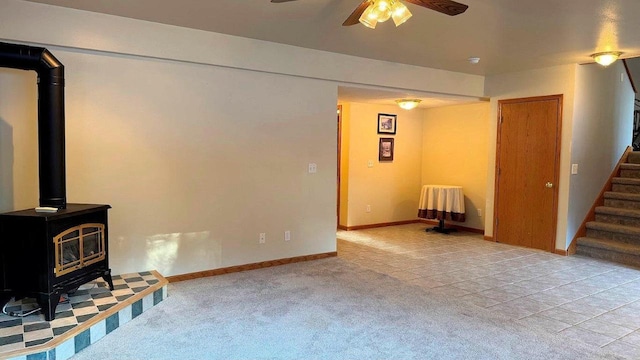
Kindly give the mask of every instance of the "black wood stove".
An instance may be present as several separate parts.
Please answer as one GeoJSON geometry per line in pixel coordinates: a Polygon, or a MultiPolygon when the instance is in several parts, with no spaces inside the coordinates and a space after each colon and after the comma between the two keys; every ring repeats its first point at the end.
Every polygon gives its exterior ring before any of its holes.
{"type": "Polygon", "coordinates": [[[108,230],[107,211],[110,205],[66,204],[64,91],[64,67],[47,49],[29,46],[4,43],[0,42],[0,67],[37,71],[38,77],[38,130],[40,207],[0,214],[0,306],[11,298],[35,297],[47,321],[53,320],[60,295],[73,290],[85,283],[101,277],[107,282],[112,291],[113,287],[108,261],[108,230]]]}
{"type": "Polygon", "coordinates": [[[0,235],[4,267],[4,284],[3,290],[6,295],[18,297],[35,297],[47,321],[53,320],[61,294],[75,290],[81,285],[100,277],[104,278],[113,290],[113,285],[108,264],[108,242],[107,215],[108,205],[68,204],[66,208],[54,213],[40,213],[31,209],[0,214],[0,235]]]}

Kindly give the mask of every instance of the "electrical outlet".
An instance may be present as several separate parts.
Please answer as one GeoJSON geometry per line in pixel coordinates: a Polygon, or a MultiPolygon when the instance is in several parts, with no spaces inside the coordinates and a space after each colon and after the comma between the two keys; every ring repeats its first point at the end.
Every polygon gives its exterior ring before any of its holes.
{"type": "Polygon", "coordinates": [[[308,168],[308,172],[311,173],[316,173],[317,171],[317,164],[315,163],[309,163],[308,168]]]}
{"type": "Polygon", "coordinates": [[[368,167],[371,168],[374,166],[374,162],[371,160],[369,160],[368,163],[368,167]]]}
{"type": "Polygon", "coordinates": [[[284,232],[284,240],[286,241],[290,241],[291,239],[291,232],[288,230],[284,232]]]}
{"type": "Polygon", "coordinates": [[[366,205],[366,212],[369,213],[371,212],[371,205],[366,205]]]}
{"type": "Polygon", "coordinates": [[[266,233],[260,233],[259,236],[259,243],[262,244],[266,243],[266,233]]]}

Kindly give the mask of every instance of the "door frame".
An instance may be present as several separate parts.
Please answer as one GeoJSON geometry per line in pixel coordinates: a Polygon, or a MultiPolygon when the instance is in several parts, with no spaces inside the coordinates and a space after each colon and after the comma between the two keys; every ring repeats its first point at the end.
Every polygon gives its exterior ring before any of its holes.
{"type": "Polygon", "coordinates": [[[561,149],[562,127],[563,101],[563,94],[532,97],[509,99],[498,100],[498,118],[496,148],[495,177],[494,182],[494,199],[493,222],[493,241],[499,242],[498,226],[499,194],[500,159],[501,149],[502,123],[502,108],[503,104],[556,100],[558,103],[558,110],[556,128],[556,146],[555,163],[553,185],[554,183],[553,194],[552,221],[553,225],[551,237],[551,252],[556,252],[557,223],[558,215],[559,182],[560,178],[560,161],[561,149]]]}
{"type": "Polygon", "coordinates": [[[341,194],[340,190],[341,186],[341,158],[342,124],[342,105],[338,105],[337,108],[337,182],[337,205],[336,214],[337,218],[336,223],[336,228],[340,228],[340,209],[341,205],[340,200],[341,194]]]}

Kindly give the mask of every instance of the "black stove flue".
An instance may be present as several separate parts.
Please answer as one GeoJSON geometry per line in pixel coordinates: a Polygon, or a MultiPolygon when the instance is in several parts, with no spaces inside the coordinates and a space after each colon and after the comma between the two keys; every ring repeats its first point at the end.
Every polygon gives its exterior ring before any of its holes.
{"type": "Polygon", "coordinates": [[[0,305],[11,297],[33,297],[38,300],[47,321],[55,318],[55,309],[62,293],[72,291],[83,284],[102,276],[113,290],[108,260],[107,211],[110,205],[66,204],[65,145],[64,66],[46,48],[0,42],[0,67],[37,71],[38,79],[38,135],[40,207],[57,208],[52,212],[38,212],[35,208],[0,214],[0,305]]]}
{"type": "Polygon", "coordinates": [[[40,206],[49,207],[66,208],[65,148],[64,66],[45,48],[13,44],[0,42],[0,67],[37,71],[38,79],[38,133],[40,206]]]}

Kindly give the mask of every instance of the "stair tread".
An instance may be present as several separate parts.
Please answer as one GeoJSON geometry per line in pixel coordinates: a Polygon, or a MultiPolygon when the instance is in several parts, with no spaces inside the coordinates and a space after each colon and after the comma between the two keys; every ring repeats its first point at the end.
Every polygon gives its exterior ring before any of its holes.
{"type": "Polygon", "coordinates": [[[582,237],[577,239],[577,245],[582,246],[595,248],[622,253],[636,255],[640,255],[640,244],[627,243],[620,241],[594,238],[590,237],[582,237]]]}
{"type": "Polygon", "coordinates": [[[602,214],[613,215],[624,216],[629,217],[640,218],[640,210],[636,209],[631,209],[614,207],[604,206],[598,206],[595,210],[596,214],[602,214]]]}
{"type": "Polygon", "coordinates": [[[616,177],[612,178],[612,183],[618,184],[633,185],[640,185],[640,178],[617,177],[616,177]]]}
{"type": "Polygon", "coordinates": [[[586,224],[587,229],[606,231],[611,232],[631,235],[635,235],[640,236],[640,227],[607,223],[597,221],[593,221],[586,224]]]}
{"type": "Polygon", "coordinates": [[[604,193],[604,198],[607,199],[620,199],[625,200],[640,201],[640,194],[621,192],[608,191],[604,193]]]}
{"type": "Polygon", "coordinates": [[[640,151],[632,151],[631,153],[630,151],[628,158],[627,157],[627,162],[632,163],[639,163],[640,161],[640,151]]]}
{"type": "Polygon", "coordinates": [[[620,164],[620,166],[621,169],[634,170],[640,170],[640,164],[630,163],[624,163],[620,164]]]}

